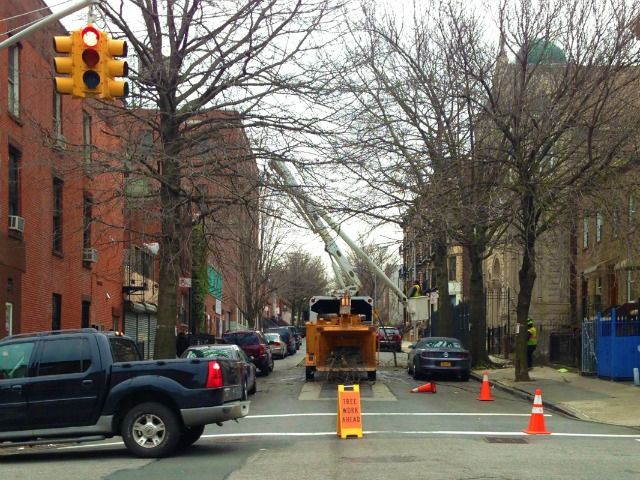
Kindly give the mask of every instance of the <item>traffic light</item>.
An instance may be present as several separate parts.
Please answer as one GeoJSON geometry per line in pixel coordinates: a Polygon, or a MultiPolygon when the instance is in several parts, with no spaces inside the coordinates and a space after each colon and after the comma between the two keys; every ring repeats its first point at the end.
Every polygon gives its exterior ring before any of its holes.
{"type": "Polygon", "coordinates": [[[127,77],[128,73],[128,65],[126,61],[120,60],[114,57],[127,57],[127,43],[123,40],[116,40],[112,39],[107,36],[105,39],[102,50],[104,54],[105,60],[104,64],[105,80],[103,84],[103,98],[110,100],[119,97],[126,97],[128,94],[128,84],[123,80],[118,80],[114,77],[127,77]]]}
{"type": "Polygon", "coordinates": [[[59,74],[70,75],[66,77],[55,77],[55,89],[60,94],[70,94],[77,98],[94,97],[111,100],[128,95],[128,84],[124,81],[115,78],[128,76],[128,62],[113,57],[125,57],[127,53],[127,43],[123,40],[112,40],[107,33],[98,30],[94,25],[90,24],[73,32],[68,36],[54,36],[54,48],[57,53],[65,53],[69,56],[54,58],[55,71],[59,74]]]}
{"type": "Polygon", "coordinates": [[[68,54],[68,56],[60,57],[54,57],[54,65],[56,73],[71,76],[63,77],[55,77],[54,81],[56,91],[60,94],[74,94],[73,64],[74,64],[74,32],[70,35],[66,36],[55,36],[53,40],[54,44],[54,49],[57,53],[68,54]]]}
{"type": "Polygon", "coordinates": [[[74,59],[78,63],[74,63],[73,72],[74,83],[82,93],[82,96],[98,97],[102,95],[102,88],[104,64],[104,59],[101,53],[105,39],[104,34],[91,24],[76,32],[76,40],[79,46],[79,55],[74,55],[74,59]]]}

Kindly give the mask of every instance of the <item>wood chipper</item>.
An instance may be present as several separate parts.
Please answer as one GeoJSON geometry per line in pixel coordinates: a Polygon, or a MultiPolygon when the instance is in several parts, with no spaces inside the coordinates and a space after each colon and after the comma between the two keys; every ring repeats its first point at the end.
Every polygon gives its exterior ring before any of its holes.
{"type": "Polygon", "coordinates": [[[316,372],[353,374],[366,372],[368,380],[376,380],[377,359],[376,355],[377,333],[372,321],[373,300],[369,297],[351,297],[346,294],[340,297],[334,296],[315,296],[310,301],[310,320],[306,325],[306,335],[307,351],[305,359],[307,381],[313,380],[316,372]]]}

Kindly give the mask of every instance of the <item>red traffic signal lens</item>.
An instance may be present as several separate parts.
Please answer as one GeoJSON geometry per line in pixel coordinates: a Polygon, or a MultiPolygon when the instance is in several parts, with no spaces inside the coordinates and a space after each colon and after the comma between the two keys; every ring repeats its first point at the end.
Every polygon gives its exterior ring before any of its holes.
{"type": "Polygon", "coordinates": [[[89,25],[83,29],[81,33],[83,42],[85,46],[92,47],[96,47],[99,41],[100,33],[94,26],[89,25]]]}
{"type": "Polygon", "coordinates": [[[90,68],[94,68],[98,64],[100,57],[99,53],[95,50],[91,49],[85,49],[82,53],[82,59],[85,64],[90,68]]]}
{"type": "Polygon", "coordinates": [[[93,89],[97,88],[100,83],[100,77],[98,73],[94,71],[86,71],[83,75],[83,81],[86,87],[90,89],[93,89]]]}

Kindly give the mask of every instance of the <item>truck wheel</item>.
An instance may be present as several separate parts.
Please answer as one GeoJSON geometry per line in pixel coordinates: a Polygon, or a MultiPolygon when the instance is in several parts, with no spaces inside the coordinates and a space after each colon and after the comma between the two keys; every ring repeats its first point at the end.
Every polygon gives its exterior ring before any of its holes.
{"type": "Polygon", "coordinates": [[[183,449],[189,447],[199,439],[204,431],[205,427],[204,425],[200,426],[197,426],[185,428],[178,442],[177,449],[183,449]]]}
{"type": "Polygon", "coordinates": [[[174,451],[181,437],[181,426],[174,412],[164,405],[152,402],[147,402],[135,406],[129,410],[122,421],[121,432],[124,442],[129,451],[138,457],[147,458],[157,458],[167,456],[174,451]]]}
{"type": "Polygon", "coordinates": [[[375,371],[371,371],[367,372],[368,381],[375,381],[377,376],[377,372],[375,371]]]}
{"type": "Polygon", "coordinates": [[[313,367],[306,367],[306,376],[305,374],[306,381],[313,381],[314,379],[315,371],[313,367]]]}

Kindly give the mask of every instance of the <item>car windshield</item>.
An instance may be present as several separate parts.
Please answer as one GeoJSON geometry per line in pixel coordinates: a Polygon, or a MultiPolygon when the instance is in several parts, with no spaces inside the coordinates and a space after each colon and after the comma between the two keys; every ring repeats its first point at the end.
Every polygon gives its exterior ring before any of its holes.
{"type": "Polygon", "coordinates": [[[417,348],[463,348],[462,344],[458,340],[444,339],[430,339],[426,340],[423,340],[418,343],[417,348]]]}
{"type": "Polygon", "coordinates": [[[268,341],[279,341],[280,339],[280,338],[279,334],[275,333],[266,333],[265,336],[268,341]]]}
{"type": "Polygon", "coordinates": [[[399,333],[397,329],[395,328],[382,328],[381,331],[381,333],[388,335],[394,335],[399,333]]]}
{"type": "Polygon", "coordinates": [[[235,355],[233,350],[229,348],[211,347],[207,348],[190,349],[188,350],[182,355],[182,358],[222,358],[235,359],[235,355]]]}
{"type": "Polygon", "coordinates": [[[285,328],[283,329],[272,330],[271,333],[277,333],[286,339],[289,335],[289,330],[285,328]]]}

